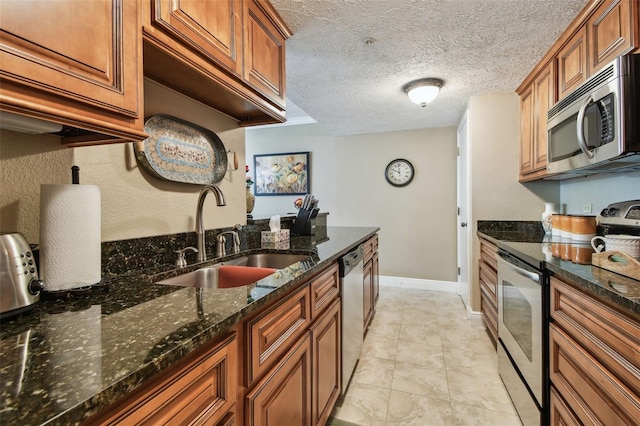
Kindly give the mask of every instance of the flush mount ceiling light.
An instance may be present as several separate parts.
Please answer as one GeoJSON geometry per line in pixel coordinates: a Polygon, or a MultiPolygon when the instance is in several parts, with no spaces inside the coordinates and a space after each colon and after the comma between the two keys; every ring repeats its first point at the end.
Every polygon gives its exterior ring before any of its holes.
{"type": "Polygon", "coordinates": [[[411,101],[423,107],[434,100],[443,84],[442,80],[434,78],[426,78],[424,79],[416,80],[405,85],[403,89],[407,94],[411,101]]]}

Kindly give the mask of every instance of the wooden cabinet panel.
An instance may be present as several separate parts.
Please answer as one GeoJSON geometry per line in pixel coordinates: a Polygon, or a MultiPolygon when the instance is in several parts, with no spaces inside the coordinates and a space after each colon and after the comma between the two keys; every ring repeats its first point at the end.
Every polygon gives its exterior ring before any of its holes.
{"type": "Polygon", "coordinates": [[[236,75],[241,75],[242,69],[242,28],[241,24],[242,10],[242,4],[240,0],[218,0],[214,2],[207,0],[160,0],[151,2],[151,24],[183,43],[207,58],[217,63],[236,75]]]}
{"type": "Polygon", "coordinates": [[[364,265],[363,270],[363,305],[364,325],[364,329],[365,333],[373,315],[372,295],[373,283],[373,273],[372,262],[370,261],[364,265]]]}
{"type": "Polygon", "coordinates": [[[587,32],[591,54],[589,65],[589,75],[592,75],[616,57],[632,50],[633,46],[637,46],[638,40],[634,40],[639,34],[633,32],[634,26],[633,14],[636,14],[635,23],[637,27],[637,16],[639,5],[637,0],[606,0],[597,9],[587,23],[587,32]]]}
{"type": "Polygon", "coordinates": [[[497,246],[488,241],[484,239],[480,239],[480,256],[481,260],[491,267],[493,271],[497,271],[497,263],[496,254],[498,250],[497,246]]]}
{"type": "Polygon", "coordinates": [[[131,396],[109,409],[105,410],[102,416],[90,419],[86,424],[96,425],[121,424],[151,425],[164,424],[212,424],[234,417],[234,406],[236,398],[238,350],[236,335],[233,334],[166,378],[157,380],[143,391],[131,396]]]}
{"type": "Polygon", "coordinates": [[[584,424],[623,425],[635,424],[636,420],[640,418],[640,398],[612,374],[567,334],[554,324],[550,324],[550,375],[551,381],[580,421],[584,424]]]}
{"type": "Polygon", "coordinates": [[[313,391],[312,416],[313,424],[317,426],[324,426],[326,423],[339,396],[341,387],[341,309],[340,300],[336,299],[323,316],[313,324],[311,328],[312,361],[313,367],[312,375],[313,391]]]}
{"type": "Polygon", "coordinates": [[[640,395],[640,325],[630,317],[622,314],[598,301],[581,291],[557,279],[552,277],[551,298],[551,314],[556,324],[566,331],[614,374],[638,395],[640,395]]]}
{"type": "Polygon", "coordinates": [[[580,423],[573,413],[552,385],[550,395],[550,426],[579,426],[580,423]]]}
{"type": "Polygon", "coordinates": [[[547,158],[547,111],[556,101],[556,90],[555,65],[552,60],[542,70],[530,86],[521,93],[520,128],[520,174],[521,180],[527,180],[526,175],[535,173],[536,178],[546,174],[547,158]]]}
{"type": "Polygon", "coordinates": [[[340,287],[339,268],[337,262],[312,280],[310,284],[311,316],[312,320],[319,316],[340,294],[340,287]]]}
{"type": "Polygon", "coordinates": [[[0,61],[2,69],[0,84],[0,98],[3,110],[133,140],[143,140],[146,136],[143,131],[142,56],[137,1],[109,0],[83,1],[59,0],[38,3],[36,8],[32,2],[18,1],[0,1],[0,61]]]}
{"type": "Polygon", "coordinates": [[[497,272],[497,263],[496,254],[498,249],[495,245],[481,237],[480,242],[479,277],[481,311],[486,328],[495,346],[497,343],[498,334],[497,330],[498,316],[497,283],[498,283],[497,272]]]}
{"type": "Polygon", "coordinates": [[[280,107],[285,108],[285,85],[286,81],[285,60],[285,38],[269,17],[272,13],[266,12],[272,6],[263,0],[245,0],[244,35],[244,53],[245,57],[244,72],[244,79],[266,97],[280,107]]]}
{"type": "Polygon", "coordinates": [[[373,277],[372,287],[373,299],[372,304],[374,311],[379,297],[379,257],[376,251],[372,259],[372,279],[373,277]]]}
{"type": "Polygon", "coordinates": [[[556,57],[558,73],[558,99],[561,99],[571,92],[587,79],[588,75],[587,45],[586,34],[586,27],[582,27],[578,32],[560,51],[556,57]]]}
{"type": "Polygon", "coordinates": [[[534,88],[532,84],[524,92],[520,94],[520,147],[519,151],[520,161],[519,167],[521,176],[525,174],[530,173],[533,169],[533,160],[534,128],[533,118],[534,116],[534,88]]]}
{"type": "Polygon", "coordinates": [[[248,364],[246,382],[247,387],[275,363],[289,348],[293,342],[301,336],[308,328],[311,320],[309,294],[309,287],[305,285],[302,289],[297,291],[278,304],[246,322],[246,332],[248,356],[248,364]]]}
{"type": "Polygon", "coordinates": [[[533,151],[533,171],[546,170],[547,162],[547,142],[548,138],[547,129],[547,111],[556,103],[555,86],[556,82],[555,73],[555,67],[553,61],[548,64],[535,81],[535,112],[536,116],[534,120],[535,125],[533,151]]]}
{"type": "Polygon", "coordinates": [[[285,425],[308,426],[312,425],[311,418],[311,352],[309,334],[308,333],[296,343],[291,350],[286,353],[278,363],[247,395],[245,401],[245,424],[252,426],[285,425]]]}

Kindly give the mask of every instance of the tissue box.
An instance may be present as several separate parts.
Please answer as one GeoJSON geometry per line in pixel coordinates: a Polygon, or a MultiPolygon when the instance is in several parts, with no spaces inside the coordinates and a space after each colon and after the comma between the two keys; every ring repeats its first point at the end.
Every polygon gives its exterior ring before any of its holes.
{"type": "Polygon", "coordinates": [[[289,229],[280,229],[282,230],[271,232],[273,231],[261,231],[261,248],[282,249],[289,249],[290,245],[290,240],[289,229]]]}

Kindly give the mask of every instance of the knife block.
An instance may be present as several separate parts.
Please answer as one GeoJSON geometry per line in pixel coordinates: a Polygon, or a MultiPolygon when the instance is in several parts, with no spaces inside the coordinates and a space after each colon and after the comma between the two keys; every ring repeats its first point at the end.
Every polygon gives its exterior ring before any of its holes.
{"type": "Polygon", "coordinates": [[[318,207],[311,210],[299,209],[299,210],[292,229],[292,233],[296,235],[313,235],[312,230],[312,219],[316,217],[319,211],[318,207]]]}

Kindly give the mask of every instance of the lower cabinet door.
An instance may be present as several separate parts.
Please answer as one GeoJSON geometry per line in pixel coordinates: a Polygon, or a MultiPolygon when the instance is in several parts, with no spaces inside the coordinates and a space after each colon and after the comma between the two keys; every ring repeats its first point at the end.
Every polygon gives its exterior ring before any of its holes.
{"type": "Polygon", "coordinates": [[[245,405],[246,425],[262,425],[311,426],[311,346],[308,332],[294,345],[270,371],[246,396],[245,405]]]}
{"type": "Polygon", "coordinates": [[[324,314],[311,327],[312,362],[313,368],[312,374],[313,390],[313,402],[312,406],[313,424],[319,426],[325,425],[338,398],[341,388],[341,308],[340,299],[336,299],[324,314]]]}

